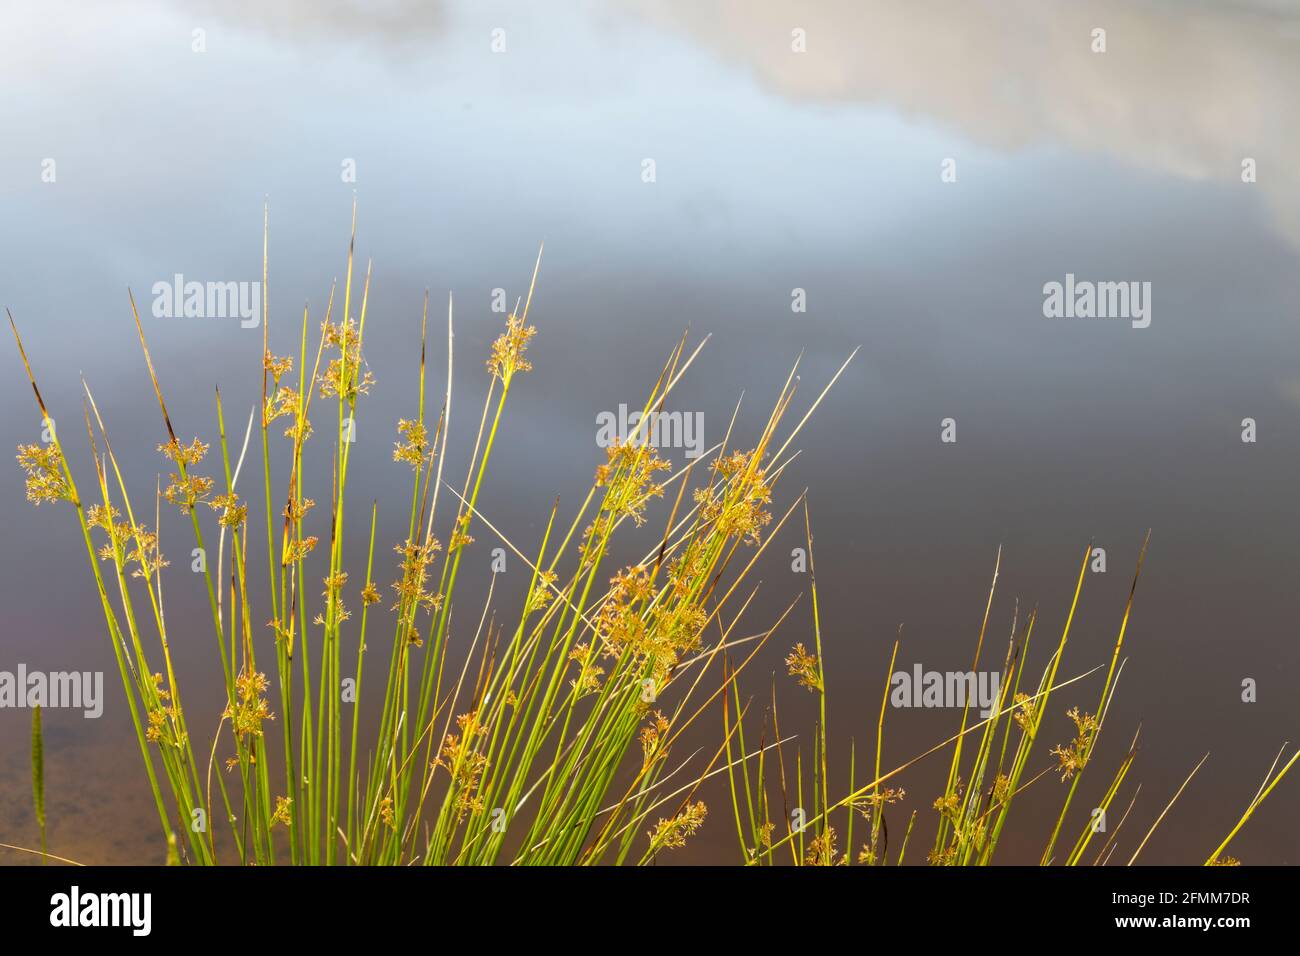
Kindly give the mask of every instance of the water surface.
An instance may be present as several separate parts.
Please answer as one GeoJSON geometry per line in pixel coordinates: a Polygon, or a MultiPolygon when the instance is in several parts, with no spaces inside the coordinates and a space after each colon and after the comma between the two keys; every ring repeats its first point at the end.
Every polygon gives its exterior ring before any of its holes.
{"type": "MultiPolygon", "coordinates": [[[[1300,737],[1295,481],[1300,477],[1299,172],[1300,3],[821,2],[796,9],[779,2],[467,3],[52,2],[7,4],[1,21],[0,300],[15,313],[54,417],[89,483],[78,396],[85,373],[137,496],[152,492],[162,431],[126,304],[177,273],[201,280],[258,280],[263,197],[270,197],[272,350],[293,351],[304,301],[316,316],[343,268],[353,195],[359,203],[358,255],[375,263],[366,354],[379,382],[362,408],[352,528],[375,495],[391,541],[403,521],[407,471],[388,460],[394,420],[411,415],[422,294],[432,290],[432,367],[443,368],[446,295],[455,293],[458,404],[449,469],[463,469],[486,376],[481,362],[501,323],[492,290],[521,295],[543,238],[533,363],[506,420],[482,508],[505,533],[535,543],[555,493],[572,514],[597,463],[596,414],[640,401],[683,329],[712,338],[674,400],[718,439],[742,391],[741,432],[751,439],[798,355],[806,403],[854,348],[862,349],[803,434],[778,502],[809,489],[839,774],[847,785],[847,738],[867,746],[894,636],[904,624],[901,667],[968,668],[999,546],[1003,557],[989,636],[999,662],[1015,605],[1040,608],[1039,653],[1063,625],[1077,565],[1089,540],[1107,550],[1107,573],[1089,576],[1064,666],[1072,675],[1107,662],[1144,532],[1153,534],[1126,641],[1127,662],[1081,806],[1091,806],[1140,723],[1139,796],[1116,857],[1126,855],[1205,751],[1212,756],[1143,853],[1144,862],[1201,862],[1236,821],[1283,742],[1300,737]],[[1152,282],[1152,324],[1043,318],[1042,286],[1065,277],[1152,282]],[[1258,681],[1258,702],[1241,702],[1242,679],[1258,681]],[[1091,52],[1093,28],[1107,30],[1107,52],[1091,52]],[[957,442],[939,441],[944,418],[956,420],[957,442]],[[1240,441],[1245,417],[1257,421],[1258,441],[1240,441]],[[793,29],[806,30],[806,53],[791,52],[793,29]],[[1257,182],[1242,182],[1242,160],[1254,159],[1257,182]]],[[[68,512],[25,505],[18,469],[1,470],[4,632],[0,668],[104,669],[110,696],[102,720],[47,714],[50,847],[83,862],[159,862],[164,855],[84,555],[68,512]]],[[[257,397],[261,333],[230,321],[144,317],[178,431],[211,439],[214,385],[240,426],[257,397]]],[[[216,718],[222,707],[202,595],[184,560],[188,532],[174,513],[163,522],[169,619],[201,622],[175,649],[191,712],[216,718]]],[[[0,841],[33,846],[25,711],[0,711],[0,841]]],[[[1296,783],[1281,786],[1233,845],[1247,863],[1297,862],[1296,783]]],[[[750,691],[762,698],[775,670],[791,731],[810,741],[812,700],[784,676],[781,658],[810,625],[799,613],[754,666],[750,691]]],[[[1028,794],[1002,860],[1036,861],[1064,788],[1049,778],[1028,794]]],[[[889,715],[885,762],[893,766],[952,732],[955,712],[896,710],[889,715]]],[[[788,568],[793,528],[774,544],[753,622],[757,631],[807,585],[788,568]]],[[[40,432],[16,355],[11,355],[0,435],[9,447],[40,432]]],[[[680,861],[735,859],[724,790],[709,794],[713,820],[680,861]]],[[[926,762],[902,781],[918,814],[919,863],[947,762],[926,762]]],[[[1053,703],[1050,742],[1068,737],[1067,705],[1094,705],[1100,674],[1053,703]]],[[[484,581],[470,581],[464,607],[478,609],[484,581]]]]}

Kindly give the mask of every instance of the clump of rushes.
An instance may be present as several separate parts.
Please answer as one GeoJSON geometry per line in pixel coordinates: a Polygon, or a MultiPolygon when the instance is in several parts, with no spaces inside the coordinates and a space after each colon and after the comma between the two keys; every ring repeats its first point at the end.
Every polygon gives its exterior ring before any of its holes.
{"type": "MultiPolygon", "coordinates": [[[[889,820],[907,795],[893,780],[919,759],[953,748],[947,786],[932,804],[938,815],[932,863],[990,864],[1015,796],[1055,771],[1068,790],[1041,861],[1081,863],[1093,837],[1090,819],[1069,851],[1057,842],[1080,780],[1091,763],[1116,680],[1132,592],[1096,708],[1068,711],[1076,731],[1040,770],[1030,770],[1031,753],[1058,691],[1087,676],[1056,680],[1087,563],[1057,647],[1035,685],[1021,680],[1036,615],[1012,626],[996,710],[978,723],[964,709],[959,733],[892,771],[881,771],[887,674],[870,772],[860,784],[852,750],[847,795],[835,799],[828,767],[827,685],[807,501],[772,504],[793,441],[853,357],[847,359],[792,428],[782,429],[799,381],[795,363],[752,447],[736,447],[734,414],[720,443],[679,471],[656,455],[643,431],[703,348],[678,341],[645,401],[636,433],[608,449],[579,508],[567,521],[553,505],[539,542],[511,542],[477,506],[509,397],[532,369],[530,310],[541,260],[486,359],[487,387],[466,472],[459,485],[443,475],[453,396],[452,303],[448,300],[446,378],[437,419],[426,417],[428,295],[423,306],[418,378],[411,411],[396,423],[392,465],[410,469],[409,512],[392,545],[391,571],[375,566],[378,505],[370,504],[365,566],[347,566],[343,542],[357,517],[347,495],[354,423],[375,380],[364,353],[371,270],[354,287],[355,206],[345,282],[330,291],[321,318],[302,312],[296,357],[271,352],[269,310],[263,297],[262,399],[232,457],[220,392],[215,392],[215,441],[178,438],[132,297],[131,312],[163,426],[158,449],[172,467],[154,489],[152,531],[140,520],[93,395],[84,383],[83,412],[97,500],[83,501],[11,315],[9,319],[47,440],[17,449],[31,503],[70,506],[81,533],[163,835],[167,863],[407,865],[649,863],[680,848],[713,818],[699,791],[712,778],[726,777],[745,864],[903,863],[917,810],[891,846],[889,820]],[[743,589],[766,547],[802,506],[811,584],[812,638],[791,642],[786,668],[819,705],[810,753],[781,732],[774,686],[757,745],[747,744],[740,677],[796,606],[756,634],[738,632],[757,588],[743,589]],[[211,740],[194,739],[170,652],[171,619],[163,613],[162,502],[176,508],[196,547],[217,559],[200,565],[226,698],[211,740]],[[494,609],[495,575],[482,610],[452,620],[461,562],[479,537],[506,547],[529,572],[516,617],[494,609]],[[611,542],[647,524],[650,504],[663,501],[669,516],[638,562],[611,567],[611,542]],[[719,746],[670,761],[677,739],[708,712],[722,714],[719,746]],[[255,429],[261,441],[261,503],[240,484],[255,429]],[[309,482],[302,464],[310,440],[332,441],[328,472],[309,482]],[[382,696],[364,688],[367,660],[378,652],[383,669],[382,696]],[[252,581],[265,573],[269,606],[254,606],[252,581]],[[376,736],[361,740],[361,707],[377,717],[376,736]]],[[[1206,862],[1231,866],[1227,845],[1297,760],[1280,754],[1239,822],[1206,862]]],[[[1136,755],[1136,735],[1100,806],[1110,808],[1136,755]]],[[[44,845],[44,772],[34,731],[34,786],[44,845]]],[[[1135,797],[1091,861],[1108,861],[1135,797]]],[[[993,596],[991,589],[974,657],[979,667],[993,596]]],[[[267,219],[263,219],[263,285],[268,278],[267,219]]]]}
{"type": "MultiPolygon", "coordinates": [[[[269,311],[263,304],[262,397],[243,434],[228,435],[221,394],[214,395],[215,431],[201,437],[177,430],[132,297],[129,305],[162,425],[158,445],[169,477],[156,483],[152,508],[139,508],[88,384],[81,403],[95,482],[86,501],[55,432],[12,315],[9,320],[49,441],[18,448],[31,502],[68,507],[82,535],[170,862],[264,864],[586,864],[652,861],[687,844],[708,819],[700,786],[777,745],[736,754],[734,739],[672,763],[673,743],[706,712],[724,707],[728,688],[788,614],[757,636],[737,634],[754,593],[742,590],[755,563],[801,499],[773,511],[773,496],[795,438],[844,365],[792,428],[782,429],[798,383],[792,370],[753,448],[737,448],[731,430],[699,461],[677,470],[656,455],[643,430],[703,348],[678,341],[645,401],[639,430],[593,465],[593,484],[571,517],[552,507],[539,542],[511,542],[479,507],[501,421],[532,369],[530,313],[540,262],[486,359],[486,392],[463,481],[444,474],[453,391],[452,302],[448,299],[446,376],[437,417],[426,414],[428,295],[423,306],[418,377],[407,416],[396,422],[392,466],[410,469],[409,509],[404,526],[390,533],[391,569],[385,570],[375,502],[362,526],[348,493],[353,429],[376,378],[366,359],[370,270],[354,281],[355,207],[345,277],[317,318],[304,309],[290,355],[271,351],[269,311]],[[178,530],[160,523],[164,502],[205,556],[201,577],[226,698],[223,710],[192,721],[169,650],[172,632],[203,633],[163,612],[162,540],[178,530]],[[494,607],[495,577],[482,610],[453,616],[462,559],[482,539],[506,547],[527,570],[518,616],[508,619],[494,607]],[[645,524],[654,501],[669,514],[637,563],[612,566],[611,544],[645,524]],[[333,444],[326,473],[311,479],[304,471],[304,446],[321,439],[333,444]],[[367,543],[365,564],[345,561],[345,534],[367,543]],[[361,707],[375,714],[378,732],[362,740],[361,707]]],[[[267,280],[267,219],[263,219],[263,282],[267,280]]]]}
{"type": "MultiPolygon", "coordinates": [[[[1031,753],[1045,721],[1053,715],[1053,694],[1103,670],[1101,665],[1067,680],[1057,678],[1093,548],[1087,548],[1061,636],[1036,683],[1021,682],[1038,611],[1021,624],[1018,604],[1013,614],[1007,650],[1000,671],[1000,695],[987,719],[972,723],[967,701],[957,733],[891,770],[882,771],[883,731],[890,687],[902,635],[894,643],[884,685],[874,743],[874,765],[859,783],[856,765],[856,745],[850,744],[848,795],[834,799],[827,768],[826,696],[811,529],[806,502],[804,507],[815,651],[797,642],[786,659],[789,676],[819,698],[820,710],[807,769],[802,748],[797,748],[789,770],[774,690],[763,721],[763,739],[776,738],[775,771],[762,746],[755,760],[730,760],[733,735],[740,755],[745,751],[744,714],[734,671],[727,671],[727,699],[723,720],[735,825],[744,863],[755,865],[903,864],[918,811],[913,809],[891,846],[889,819],[907,795],[903,789],[885,785],[925,758],[952,749],[946,787],[928,806],[936,821],[934,843],[924,860],[932,865],[989,865],[992,861],[1015,797],[1039,781],[1057,779],[1066,791],[1040,860],[1040,864],[1107,864],[1116,851],[1121,830],[1138,799],[1139,786],[1095,853],[1085,855],[1094,837],[1093,811],[1079,816],[1080,833],[1072,845],[1058,843],[1077,787],[1091,762],[1123,664],[1120,656],[1150,533],[1144,542],[1095,713],[1073,706],[1062,715],[1073,724],[1073,738],[1050,749],[1041,768],[1031,771],[1031,753]],[[837,849],[836,819],[844,821],[845,848],[837,849]],[[865,818],[866,833],[855,843],[855,817],[865,818]]],[[[1299,750],[1279,769],[1285,745],[1238,823],[1205,862],[1209,865],[1239,865],[1223,851],[1300,757],[1299,750]]],[[[1108,813],[1137,755],[1136,732],[1097,806],[1108,813]]],[[[1202,758],[1152,823],[1126,862],[1132,863],[1206,759],[1202,758]]],[[[1000,550],[971,668],[978,672],[1000,565],[1000,550]]]]}

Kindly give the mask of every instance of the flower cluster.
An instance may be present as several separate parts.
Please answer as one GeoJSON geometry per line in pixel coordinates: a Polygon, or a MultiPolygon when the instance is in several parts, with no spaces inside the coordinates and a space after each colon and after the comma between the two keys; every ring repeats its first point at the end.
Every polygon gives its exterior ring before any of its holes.
{"type": "Polygon", "coordinates": [[[593,653],[589,644],[581,643],[573,647],[569,655],[569,660],[578,664],[578,674],[570,681],[570,685],[579,697],[598,691],[601,686],[601,678],[604,674],[604,669],[595,665],[593,653]]]}
{"type": "Polygon", "coordinates": [[[62,500],[72,500],[72,493],[62,469],[62,455],[57,445],[25,445],[19,444],[17,459],[26,474],[26,498],[37,506],[44,502],[56,502],[62,500]]]}
{"type": "Polygon", "coordinates": [[[270,818],[270,825],[282,824],[287,827],[291,826],[292,820],[291,812],[292,798],[278,795],[276,798],[276,806],[270,818]]]}
{"type": "Polygon", "coordinates": [[[293,368],[293,361],[291,357],[276,357],[268,351],[264,353],[263,361],[264,371],[270,374],[276,383],[293,368]]]}
{"type": "Polygon", "coordinates": [[[700,829],[707,815],[707,807],[701,800],[693,804],[688,804],[682,812],[669,819],[660,818],[652,831],[647,831],[650,838],[650,853],[663,849],[670,849],[684,847],[688,838],[700,829]]]}
{"type": "Polygon", "coordinates": [[[651,716],[650,722],[641,728],[640,739],[643,758],[643,770],[666,759],[669,750],[661,744],[668,733],[670,726],[669,720],[657,709],[651,716]]]}
{"type": "Polygon", "coordinates": [[[1022,692],[1016,694],[1013,703],[1012,717],[1025,733],[1032,735],[1036,732],[1037,715],[1036,706],[1032,698],[1027,694],[1022,692]]]}
{"type": "Polygon", "coordinates": [[[461,734],[447,734],[434,766],[446,768],[451,776],[454,806],[458,822],[471,812],[478,813],[485,808],[479,792],[482,777],[488,766],[487,757],[477,751],[478,739],[486,733],[486,727],[479,725],[476,711],[458,716],[457,721],[461,734]]]}
{"type": "Polygon", "coordinates": [[[687,601],[652,603],[653,589],[648,569],[639,565],[622,570],[611,579],[611,587],[596,617],[597,630],[606,656],[617,658],[630,653],[634,668],[649,668],[649,677],[656,687],[662,687],[682,656],[696,649],[708,615],[699,607],[687,601]]]}
{"type": "Polygon", "coordinates": [[[464,513],[456,519],[448,544],[448,554],[453,553],[470,544],[476,539],[467,533],[472,516],[468,513],[464,513]]]}
{"type": "Polygon", "coordinates": [[[530,339],[535,335],[536,331],[534,327],[524,325],[522,319],[512,314],[508,317],[506,330],[494,342],[491,348],[491,355],[486,364],[489,371],[494,377],[501,379],[504,385],[508,386],[515,373],[525,373],[532,370],[532,365],[524,356],[530,339]]]}
{"type": "Polygon", "coordinates": [[[443,597],[428,590],[429,567],[441,545],[435,538],[428,538],[422,543],[409,539],[405,543],[395,546],[394,550],[401,555],[401,576],[390,586],[397,592],[398,600],[391,609],[401,611],[401,622],[407,632],[407,642],[418,646],[422,643],[415,625],[415,616],[421,608],[434,611],[441,607],[443,597]]]}
{"type": "Polygon", "coordinates": [[[553,592],[554,583],[557,579],[557,573],[549,571],[538,571],[536,583],[528,597],[524,611],[524,616],[528,616],[535,612],[543,610],[549,605],[555,596],[553,592]]]}
{"type": "Polygon", "coordinates": [[[311,424],[303,417],[300,405],[300,395],[298,390],[285,386],[280,386],[266,398],[265,421],[269,423],[281,417],[288,416],[293,420],[285,429],[284,437],[304,441],[311,435],[311,424]]]}
{"type": "Polygon", "coordinates": [[[796,677],[800,685],[805,687],[812,691],[821,692],[823,688],[817,657],[808,651],[803,642],[798,642],[785,660],[790,676],[796,677]]]}
{"type": "Polygon", "coordinates": [[[1093,741],[1099,728],[1096,718],[1092,715],[1081,712],[1075,707],[1066,713],[1076,725],[1076,735],[1069,745],[1055,747],[1049,752],[1058,758],[1057,770],[1061,775],[1062,781],[1068,780],[1076,773],[1084,768],[1088,761],[1093,741]]]}
{"type": "Polygon", "coordinates": [[[206,503],[215,511],[220,512],[218,520],[223,527],[236,528],[243,524],[247,516],[248,505],[239,503],[237,495],[232,493],[219,496],[206,503]]]}
{"type": "Polygon", "coordinates": [[[805,858],[805,864],[815,866],[831,866],[848,863],[847,854],[837,859],[836,842],[836,833],[833,827],[827,826],[822,832],[811,840],[808,846],[805,858]]]}
{"type": "Polygon", "coordinates": [[[607,462],[598,466],[595,477],[595,486],[607,488],[601,510],[616,518],[630,516],[638,527],[644,523],[644,509],[650,498],[663,496],[663,487],[653,481],[654,473],[671,468],[670,464],[659,458],[652,447],[647,444],[615,443],[606,449],[607,462]]]}
{"type": "Polygon", "coordinates": [[[133,529],[129,524],[116,521],[120,513],[112,506],[93,505],[86,511],[88,525],[104,530],[109,539],[99,550],[99,557],[104,561],[123,559],[138,566],[131,572],[133,577],[149,577],[169,564],[160,553],[157,533],[149,532],[143,525],[133,529]],[[134,546],[126,550],[133,540],[134,546]]]}
{"type": "MultiPolygon", "coordinates": [[[[333,611],[333,623],[337,624],[350,619],[351,613],[342,602],[341,595],[349,576],[348,572],[338,571],[323,579],[324,589],[322,596],[326,598],[326,605],[327,611],[333,611]]],[[[324,615],[318,614],[314,619],[315,624],[323,626],[328,623],[324,615]]]]}
{"type": "Polygon", "coordinates": [[[350,405],[354,405],[359,394],[367,394],[374,380],[370,372],[361,368],[363,362],[359,329],[351,318],[339,324],[323,323],[325,345],[339,349],[339,357],[332,359],[326,371],[318,379],[321,396],[338,396],[350,405]]]}
{"type": "Polygon", "coordinates": [[[700,521],[707,525],[715,525],[717,531],[727,538],[738,537],[750,543],[759,543],[761,530],[771,522],[771,516],[765,507],[771,503],[771,489],[754,460],[754,453],[735,452],[712,463],[715,473],[723,479],[722,492],[718,493],[712,488],[696,490],[694,497],[700,508],[700,521]]]}
{"type": "Polygon", "coordinates": [[[170,693],[163,685],[163,674],[155,673],[150,676],[152,687],[152,696],[156,704],[147,708],[147,728],[145,732],[146,739],[155,743],[179,747],[184,743],[184,736],[179,730],[179,712],[176,706],[170,702],[170,693]]]}
{"type": "Polygon", "coordinates": [[[393,454],[393,460],[397,462],[406,462],[418,470],[421,466],[428,448],[427,432],[424,426],[418,421],[400,419],[397,428],[402,440],[396,443],[393,454]]]}
{"type": "Polygon", "coordinates": [[[318,543],[318,538],[314,536],[309,536],[300,540],[291,540],[286,542],[286,547],[283,554],[283,565],[287,566],[302,560],[305,556],[313,550],[318,543]]]}
{"type": "Polygon", "coordinates": [[[174,438],[158,447],[158,451],[177,464],[179,473],[169,474],[170,483],[163,493],[165,500],[189,513],[196,503],[207,497],[213,486],[212,478],[188,475],[188,469],[200,463],[208,451],[209,445],[196,438],[187,446],[182,445],[174,438]]]}
{"type": "Polygon", "coordinates": [[[222,715],[231,720],[233,730],[236,736],[243,739],[262,735],[262,721],[274,719],[264,695],[268,685],[267,678],[263,673],[243,671],[235,679],[235,699],[229,703],[222,715]]]}

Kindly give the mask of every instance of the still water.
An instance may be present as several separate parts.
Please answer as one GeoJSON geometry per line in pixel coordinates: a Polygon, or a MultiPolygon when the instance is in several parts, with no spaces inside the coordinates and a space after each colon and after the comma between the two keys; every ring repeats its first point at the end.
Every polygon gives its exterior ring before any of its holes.
{"type": "MultiPolygon", "coordinates": [[[[0,14],[0,303],[11,308],[83,482],[92,477],[81,429],[80,376],[90,383],[136,495],[152,492],[163,434],[130,319],[126,288],[151,305],[155,282],[260,280],[263,198],[269,199],[271,351],[293,352],[304,301],[317,317],[345,259],[353,196],[359,205],[358,256],[374,261],[366,356],[378,382],[364,405],[350,485],[380,503],[380,534],[403,523],[408,471],[389,459],[395,419],[413,415],[421,302],[431,290],[431,368],[443,368],[446,297],[454,292],[459,406],[447,468],[463,471],[487,374],[481,363],[502,322],[493,301],[525,294],[539,242],[546,247],[532,314],[534,365],[504,423],[482,509],[506,535],[536,542],[555,494],[572,515],[599,459],[599,416],[638,406],[679,335],[712,336],[672,404],[717,442],[743,392],[740,430],[751,440],[798,355],[805,406],[855,347],[861,350],[797,441],[802,453],[781,483],[778,505],[809,488],[838,774],[846,786],[848,738],[868,747],[894,638],[903,625],[898,670],[967,670],[999,547],[1003,555],[989,632],[999,663],[1015,606],[1039,608],[1040,650],[1059,633],[1086,545],[1105,548],[1106,573],[1089,573],[1063,670],[1074,675],[1108,661],[1143,535],[1153,534],[1126,641],[1127,661],[1080,807],[1092,806],[1140,723],[1143,747],[1129,779],[1142,785],[1117,858],[1126,857],[1198,759],[1211,757],[1143,852],[1143,862],[1201,862],[1237,820],[1284,741],[1298,741],[1300,473],[1300,121],[1300,2],[962,2],[635,0],[619,3],[401,2],[7,2],[0,14]],[[1148,317],[1047,317],[1043,286],[1068,281],[1140,284],[1148,317]]],[[[160,862],[164,853],[82,546],[69,513],[25,504],[19,470],[0,470],[2,669],[106,671],[104,716],[54,710],[45,717],[51,851],[84,862],[160,862]]],[[[213,440],[213,386],[239,425],[258,399],[261,330],[234,318],[160,318],[141,310],[178,432],[213,440]]],[[[0,842],[33,846],[27,711],[0,709],[0,842]]],[[[797,613],[753,667],[750,691],[762,701],[775,672],[787,728],[811,747],[812,699],[785,675],[784,654],[811,633],[807,613],[797,613]]],[[[1294,779],[1254,816],[1231,850],[1246,863],[1300,862],[1294,779]]],[[[960,711],[919,708],[890,711],[884,763],[893,767],[952,733],[960,711]]],[[[1065,788],[1050,776],[1025,794],[1020,828],[1003,838],[1002,862],[1036,862],[1065,788]]],[[[208,630],[174,646],[189,709],[216,722],[223,702],[208,630]]],[[[203,621],[205,598],[185,566],[186,530],[174,514],[162,522],[170,619],[203,621]]],[[[792,528],[774,544],[753,621],[770,622],[807,583],[791,570],[792,528]]],[[[3,445],[39,440],[39,427],[16,353],[10,355],[0,413],[3,445]]],[[[922,861],[948,762],[935,757],[904,776],[922,861]]],[[[716,788],[701,837],[667,862],[737,860],[725,791],[716,788]]],[[[1046,738],[1067,740],[1066,707],[1095,703],[1098,674],[1053,702],[1046,738]]],[[[477,609],[485,583],[470,581],[464,602],[477,609]]]]}

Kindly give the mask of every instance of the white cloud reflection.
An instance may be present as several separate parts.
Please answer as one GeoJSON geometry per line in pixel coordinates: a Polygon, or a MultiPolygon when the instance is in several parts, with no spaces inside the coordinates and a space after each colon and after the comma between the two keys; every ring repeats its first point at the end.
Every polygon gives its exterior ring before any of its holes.
{"type": "Polygon", "coordinates": [[[1254,157],[1259,163],[1258,188],[1288,240],[1300,246],[1300,132],[1294,100],[1300,88],[1300,1],[1280,0],[1245,3],[1145,2],[1108,0],[1083,4],[1040,0],[908,0],[830,0],[798,5],[772,0],[634,0],[642,16],[747,69],[763,87],[782,96],[873,104],[955,130],[976,144],[1009,151],[1032,145],[1056,144],[1176,176],[1239,185],[1242,157],[1254,157]],[[789,37],[794,26],[807,30],[808,53],[792,55],[789,37]],[[1108,52],[1100,56],[1089,49],[1092,28],[1107,30],[1108,52]]]}

